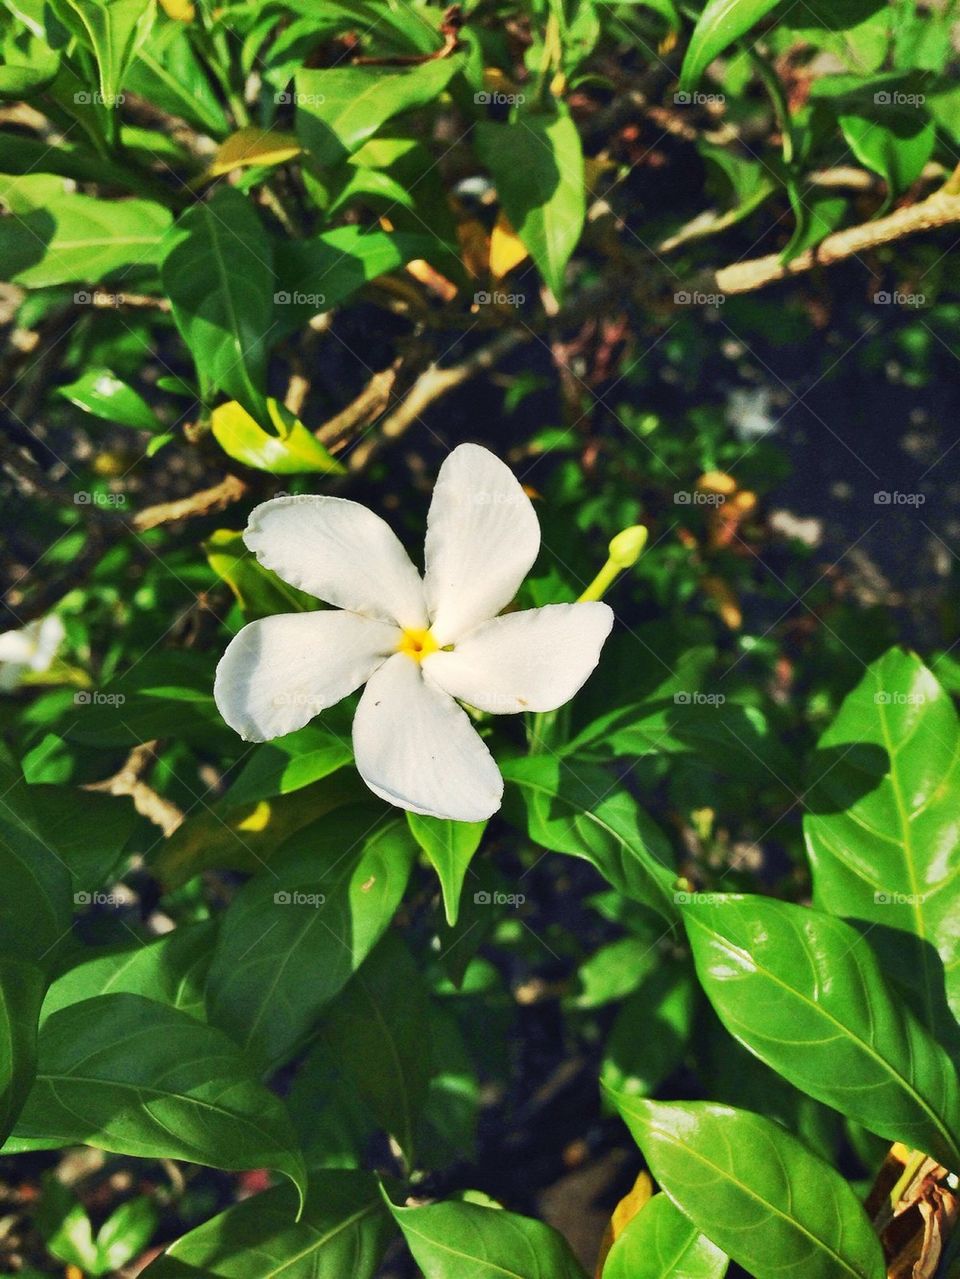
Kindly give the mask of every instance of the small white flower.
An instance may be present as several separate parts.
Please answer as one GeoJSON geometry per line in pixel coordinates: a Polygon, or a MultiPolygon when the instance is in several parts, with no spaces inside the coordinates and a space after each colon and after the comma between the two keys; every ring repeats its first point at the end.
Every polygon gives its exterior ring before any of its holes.
{"type": "Polygon", "coordinates": [[[51,614],[46,617],[32,621],[19,630],[12,630],[0,634],[0,691],[8,692],[16,688],[28,672],[41,673],[49,670],[66,633],[63,622],[57,614],[51,614]]]}
{"type": "Polygon", "coordinates": [[[264,741],[289,733],[366,683],[353,723],[353,745],[358,772],[372,791],[391,803],[420,814],[473,822],[491,816],[500,806],[503,784],[498,767],[457,700],[491,713],[553,710],[569,700],[592,672],[613,622],[612,610],[601,602],[556,605],[496,616],[510,602],[538,554],[541,530],[531,503],[511,471],[487,449],[466,443],[453,450],[441,467],[428,516],[423,579],[386,523],[366,507],[348,500],[323,496],[274,498],[253,509],[243,540],[263,565],[289,583],[333,605],[336,610],[274,616],[247,624],[231,642],[217,668],[214,693],[222,717],[246,740],[264,741]]]}

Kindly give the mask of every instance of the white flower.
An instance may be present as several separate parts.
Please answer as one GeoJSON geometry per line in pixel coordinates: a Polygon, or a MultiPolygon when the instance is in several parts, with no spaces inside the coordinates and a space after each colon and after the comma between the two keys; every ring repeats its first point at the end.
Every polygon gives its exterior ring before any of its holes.
{"type": "Polygon", "coordinates": [[[246,740],[264,741],[289,733],[366,683],[352,724],[356,768],[370,789],[387,801],[416,813],[463,821],[483,820],[499,809],[504,786],[498,768],[458,700],[490,713],[553,710],[572,698],[593,670],[614,618],[611,609],[599,602],[554,605],[496,616],[513,598],[539,552],[540,530],[532,504],[509,469],[485,448],[465,443],[452,451],[441,467],[428,516],[423,579],[386,523],[367,508],[350,500],[321,496],[276,498],[253,510],[243,539],[262,564],[293,585],[334,606],[334,610],[281,615],[251,622],[232,640],[218,666],[214,693],[222,717],[246,740]]]}
{"type": "Polygon", "coordinates": [[[49,669],[66,634],[64,625],[59,615],[51,614],[46,617],[32,621],[19,630],[12,630],[0,634],[0,691],[8,692],[17,687],[28,672],[41,673],[49,669]]]}

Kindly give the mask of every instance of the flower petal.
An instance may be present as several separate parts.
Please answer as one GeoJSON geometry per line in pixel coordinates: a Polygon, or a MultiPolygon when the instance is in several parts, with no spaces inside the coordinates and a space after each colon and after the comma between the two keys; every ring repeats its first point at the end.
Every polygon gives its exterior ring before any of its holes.
{"type": "Polygon", "coordinates": [[[513,598],[537,556],[540,543],[539,524],[531,503],[511,470],[488,450],[473,444],[463,444],[452,451],[441,466],[428,516],[425,552],[425,591],[434,635],[440,644],[449,643],[500,612],[513,598]]]}
{"type": "Polygon", "coordinates": [[[553,710],[568,701],[581,687],[595,667],[613,623],[613,611],[602,602],[555,605],[504,615],[477,627],[451,651],[433,653],[422,662],[425,672],[446,692],[482,710],[493,713],[553,710]]]}
{"type": "Polygon", "coordinates": [[[495,762],[462,709],[424,674],[419,664],[402,653],[391,657],[370,679],[361,698],[353,724],[353,742],[357,767],[367,786],[386,801],[416,813],[453,820],[478,821],[490,817],[500,806],[504,784],[495,762]]]}
{"type": "Polygon", "coordinates": [[[217,667],[214,689],[215,701],[225,721],[247,741],[266,741],[304,726],[309,720],[359,687],[396,647],[398,632],[395,626],[341,611],[275,615],[248,624],[232,640],[217,667]]]}
{"type": "Polygon", "coordinates": [[[260,504],[252,511],[243,541],[265,567],[277,573],[283,580],[339,608],[412,628],[424,628],[427,622],[421,578],[394,533],[381,518],[359,503],[332,497],[309,495],[276,498],[260,504]]]}

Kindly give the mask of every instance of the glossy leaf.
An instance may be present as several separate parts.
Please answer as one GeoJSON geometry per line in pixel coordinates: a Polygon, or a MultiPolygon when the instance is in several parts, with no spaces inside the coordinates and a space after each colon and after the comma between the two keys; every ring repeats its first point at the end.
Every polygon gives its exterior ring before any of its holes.
{"type": "Polygon", "coordinates": [[[568,764],[552,756],[542,755],[506,761],[501,768],[505,778],[521,791],[526,807],[526,824],[531,839],[550,850],[580,857],[591,862],[618,891],[653,908],[670,921],[676,918],[677,909],[674,899],[675,872],[670,868],[672,854],[666,837],[623,788],[598,768],[578,763],[568,764]]]}
{"type": "Polygon", "coordinates": [[[425,1102],[431,1077],[430,998],[418,969],[405,945],[390,933],[381,940],[324,1015],[323,1036],[330,1057],[344,1069],[378,1124],[394,1137],[409,1161],[413,1160],[417,1119],[425,1102]]]}
{"type": "Polygon", "coordinates": [[[819,741],[803,828],[813,872],[815,904],[832,913],[876,925],[868,935],[882,956],[885,969],[916,993],[915,1005],[926,1025],[937,1028],[943,1019],[944,983],[955,1016],[960,1016],[960,936],[956,927],[957,869],[956,780],[960,759],[960,722],[950,697],[916,655],[894,648],[872,664],[819,741]]]}
{"type": "Polygon", "coordinates": [[[629,1222],[611,1247],[602,1271],[602,1279],[723,1279],[730,1259],[700,1231],[663,1193],[653,1196],[629,1222]]]}
{"type": "Polygon", "coordinates": [[[223,917],[208,982],[209,1019],[231,1033],[251,1060],[273,1065],[285,1060],[315,1025],[321,1011],[346,983],[387,927],[402,896],[417,849],[403,822],[395,818],[373,827],[369,808],[355,808],[333,814],[291,837],[267,867],[240,891],[223,917]]]}
{"type": "Polygon", "coordinates": [[[555,113],[522,112],[506,126],[484,121],[476,127],[478,154],[494,178],[503,211],[555,295],[562,298],[565,266],[579,239],[585,216],[585,199],[583,157],[579,134],[565,107],[559,104],[555,113]]]}
{"type": "Polygon", "coordinates": [[[216,407],[211,418],[212,433],[227,455],[248,466],[275,474],[294,474],[312,472],[343,473],[343,468],[307,428],[275,399],[268,398],[265,403],[271,430],[266,430],[239,402],[231,401],[216,407]]]}
{"type": "Polygon", "coordinates": [[[353,757],[348,725],[340,732],[320,722],[315,722],[274,741],[254,747],[228,793],[228,802],[236,804],[246,804],[295,792],[335,772],[351,761],[353,757]]]}
{"type": "Polygon", "coordinates": [[[366,1173],[337,1171],[313,1173],[301,1219],[296,1221],[296,1196],[285,1185],[248,1198],[177,1239],[144,1273],[151,1279],[276,1279],[373,1279],[393,1228],[373,1177],[366,1173]]]}
{"type": "Polygon", "coordinates": [[[584,1279],[584,1273],[563,1237],[544,1223],[514,1213],[469,1202],[447,1201],[414,1208],[401,1208],[391,1205],[391,1210],[425,1279],[540,1279],[584,1279]]]}
{"type": "Polygon", "coordinates": [[[882,107],[867,116],[852,113],[839,115],[839,124],[845,140],[858,160],[868,168],[879,174],[887,182],[889,193],[888,200],[902,193],[917,179],[933,153],[936,131],[934,122],[920,110],[882,107]]]}
{"type": "Polygon", "coordinates": [[[697,999],[691,966],[687,962],[669,961],[657,953],[657,962],[642,975],[637,989],[624,1003],[605,1042],[601,1070],[601,1081],[608,1089],[629,1095],[651,1095],[682,1061],[693,1030],[697,999]]]}
{"type": "Polygon", "coordinates": [[[832,916],[800,906],[763,897],[714,894],[703,902],[694,897],[682,912],[701,982],[723,1023],[740,1042],[797,1087],[881,1135],[930,1152],[950,1168],[960,1166],[960,1081],[946,1053],[887,986],[873,952],[857,930],[832,916]]]}
{"type": "Polygon", "coordinates": [[[7,1153],[84,1143],[110,1152],[144,1158],[173,1158],[233,1170],[267,1167],[287,1175],[303,1196],[306,1175],[288,1116],[280,1101],[258,1081],[247,1055],[217,1029],[202,1024],[183,1012],[131,993],[102,995],[67,1007],[49,1017],[39,1034],[37,1078],[6,1148],[7,1153]]]}
{"type": "Polygon", "coordinates": [[[613,1095],[613,1100],[641,1148],[655,1178],[676,1206],[716,1245],[757,1279],[780,1279],[787,1270],[810,1279],[884,1279],[886,1272],[881,1246],[860,1203],[842,1177],[778,1124],[750,1112],[708,1102],[665,1103],[613,1095]]]}
{"type": "Polygon", "coordinates": [[[155,15],[155,0],[56,0],[55,7],[58,16],[75,36],[94,53],[99,73],[99,93],[102,104],[110,108],[119,106],[126,71],[138,49],[148,37],[155,15]]]}
{"type": "Polygon", "coordinates": [[[217,928],[213,920],[180,926],[163,936],[147,942],[126,943],[118,946],[90,948],[90,953],[79,952],[71,965],[53,981],[43,1002],[42,1015],[44,1019],[64,1008],[99,995],[118,993],[138,994],[204,1019],[204,984],[217,928]]]}
{"type": "Polygon", "coordinates": [[[130,386],[116,377],[110,369],[87,369],[73,382],[58,388],[58,393],[85,412],[112,423],[146,431],[155,432],[162,430],[162,425],[142,397],[130,386]]]}
{"type": "MultiPolygon", "coordinates": [[[[124,268],[153,266],[158,261],[162,239],[171,221],[170,212],[160,204],[140,199],[102,201],[83,194],[64,194],[43,208],[33,209],[15,218],[0,219],[0,273],[7,279],[30,288],[71,283],[96,283],[124,268]]],[[[77,296],[80,304],[90,299],[82,290],[77,296]]]]}
{"type": "Polygon", "coordinates": [[[172,306],[174,318],[202,376],[254,412],[261,409],[266,380],[267,350],[273,324],[274,281],[271,244],[250,201],[234,188],[220,187],[208,202],[195,204],[178,218],[163,245],[162,280],[172,306]]]}
{"type": "Polygon", "coordinates": [[[754,27],[776,4],[778,0],[709,0],[698,18],[685,55],[680,76],[681,91],[688,92],[696,87],[709,64],[731,44],[754,27]]]}
{"type": "Polygon", "coordinates": [[[424,816],[408,812],[407,819],[412,833],[436,871],[441,885],[446,921],[451,928],[457,921],[463,884],[469,865],[480,845],[487,822],[458,822],[424,816]]]}
{"type": "Polygon", "coordinates": [[[427,104],[435,100],[461,65],[461,58],[453,57],[425,62],[415,67],[399,68],[357,66],[301,71],[296,75],[297,135],[316,163],[324,167],[336,165],[357,149],[388,120],[404,112],[427,104]]]}

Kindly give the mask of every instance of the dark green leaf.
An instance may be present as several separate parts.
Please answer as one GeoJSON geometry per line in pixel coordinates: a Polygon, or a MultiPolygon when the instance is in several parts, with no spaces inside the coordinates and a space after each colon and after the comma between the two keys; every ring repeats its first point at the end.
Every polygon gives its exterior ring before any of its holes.
{"type": "Polygon", "coordinates": [[[411,831],[436,871],[440,881],[447,924],[452,927],[457,923],[464,877],[479,846],[486,828],[486,822],[469,823],[427,817],[407,812],[407,818],[411,831]]]}
{"type": "Polygon", "coordinates": [[[37,1078],[6,1148],[7,1153],[82,1143],[115,1153],[144,1158],[174,1158],[231,1170],[267,1167],[286,1174],[303,1195],[306,1175],[288,1116],[280,1101],[257,1080],[248,1056],[217,1029],[203,1025],[185,1013],[133,994],[107,994],[64,1008],[46,1020],[39,1037],[37,1078]]]}
{"type": "Polygon", "coordinates": [[[67,385],[57,388],[58,393],[87,413],[112,423],[154,433],[163,430],[162,425],[148,405],[137,392],[107,368],[85,370],[78,379],[67,385]]]}
{"type": "Polygon", "coordinates": [[[37,1025],[46,982],[44,973],[33,963],[0,955],[0,1141],[6,1139],[33,1083],[36,1063],[37,1025]]]}
{"type": "Polygon", "coordinates": [[[708,0],[698,19],[684,58],[680,79],[681,91],[688,92],[695,89],[709,64],[732,43],[747,32],[777,5],[778,0],[708,0]]]}

